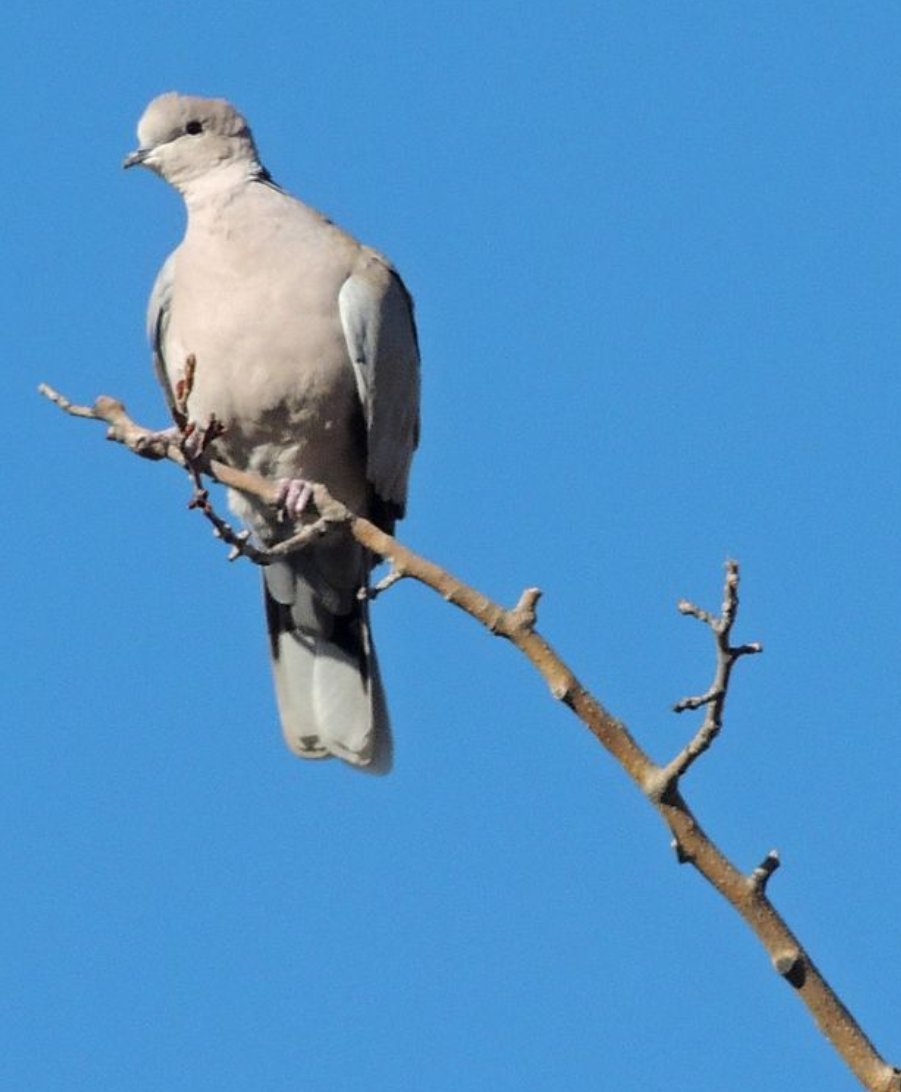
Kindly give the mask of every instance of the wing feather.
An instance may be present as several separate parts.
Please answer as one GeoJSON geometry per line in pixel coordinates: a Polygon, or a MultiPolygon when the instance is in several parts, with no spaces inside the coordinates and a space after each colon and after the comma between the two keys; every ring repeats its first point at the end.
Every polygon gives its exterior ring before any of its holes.
{"type": "Polygon", "coordinates": [[[378,497],[389,505],[398,519],[405,509],[410,467],[419,437],[420,362],[412,299],[395,270],[381,257],[369,250],[360,266],[345,282],[339,294],[339,311],[363,409],[367,430],[367,476],[378,497]]]}
{"type": "Polygon", "coordinates": [[[175,261],[175,251],[167,259],[159,271],[149,298],[147,317],[147,333],[152,349],[153,368],[171,410],[174,404],[174,396],[168,377],[165,356],[165,342],[174,285],[175,261]]]}

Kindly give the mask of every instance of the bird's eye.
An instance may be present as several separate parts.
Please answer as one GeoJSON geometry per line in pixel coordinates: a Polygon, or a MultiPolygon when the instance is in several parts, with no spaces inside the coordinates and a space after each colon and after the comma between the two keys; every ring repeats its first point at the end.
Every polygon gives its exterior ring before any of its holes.
{"type": "Polygon", "coordinates": [[[203,129],[202,123],[198,120],[190,120],[185,127],[185,133],[192,135],[196,135],[201,133],[203,129]]]}

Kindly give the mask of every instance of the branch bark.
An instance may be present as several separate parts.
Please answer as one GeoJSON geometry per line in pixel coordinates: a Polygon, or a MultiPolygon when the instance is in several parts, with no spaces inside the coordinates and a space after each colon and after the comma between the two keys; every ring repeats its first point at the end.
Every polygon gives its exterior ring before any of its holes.
{"type": "Polygon", "coordinates": [[[677,606],[681,613],[695,617],[712,630],[716,647],[715,680],[704,694],[679,701],[676,712],[705,708],[705,720],[689,743],[666,765],[655,764],[621,723],[588,691],[536,627],[540,589],[527,587],[514,607],[504,608],[438,565],[417,554],[331,497],[322,484],[312,487],[316,514],[300,533],[270,550],[248,549],[245,535],[230,528],[213,510],[200,481],[201,474],[277,507],[278,485],[214,459],[203,449],[195,456],[186,448],[185,437],[152,431],[133,422],[120,401],[101,395],[92,406],[76,405],[43,383],[38,390],[69,415],[105,422],[108,438],[143,456],[169,460],[189,470],[194,488],[192,506],[200,509],[232,547],[232,556],[245,555],[258,564],[267,564],[272,557],[303,548],[310,539],[341,528],[390,565],[389,575],[366,594],[374,596],[405,577],[423,583],[495,634],[508,640],[529,660],[547,684],[553,697],[570,708],[621,766],[668,826],[679,863],[690,863],[738,913],[766,949],[775,970],[796,993],[821,1030],[865,1088],[873,1092],[901,1092],[901,1070],[886,1062],[817,968],[810,955],[769,900],[766,886],[781,862],[773,850],[747,875],[726,857],[705,832],[680,791],[681,780],[694,762],[710,747],[721,730],[732,670],[738,658],[763,651],[758,643],[731,646],[730,637],[738,612],[739,563],[727,561],[722,612],[718,617],[684,600],[677,606]]]}

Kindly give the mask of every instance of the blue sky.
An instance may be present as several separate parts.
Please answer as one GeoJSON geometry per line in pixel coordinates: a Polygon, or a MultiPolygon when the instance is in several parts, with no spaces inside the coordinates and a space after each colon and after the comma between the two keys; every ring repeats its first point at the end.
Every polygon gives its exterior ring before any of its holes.
{"type": "Polygon", "coordinates": [[[79,400],[114,392],[147,423],[165,423],[143,336],[144,304],[157,268],[183,228],[179,198],[157,179],[119,170],[145,102],[170,88],[232,98],[251,119],[264,160],[279,182],[393,257],[417,299],[424,368],[424,429],[403,540],[507,603],[530,583],[544,588],[540,628],[657,758],[670,757],[694,725],[667,712],[673,700],[707,686],[712,668],[708,635],[674,610],[680,596],[716,606],[725,556],[741,559],[744,601],[737,638],[763,640],[766,655],[739,664],[724,735],[684,784],[703,824],[743,868],[776,846],[785,860],[770,894],[885,1055],[900,1061],[901,871],[899,864],[899,361],[901,357],[901,8],[888,3],[421,4],[69,4],[37,2],[3,18],[5,329],[8,503],[4,539],[2,846],[0,1085],[39,1090],[458,1090],[658,1089],[691,1092],[858,1087],[742,925],[690,871],[675,867],[664,828],[622,774],[513,653],[424,590],[404,583],[376,604],[375,627],[397,738],[396,772],[381,780],[293,759],[279,741],[255,571],[232,565],[191,512],[180,475],[105,446],[99,427],[65,420],[33,393],[45,379],[79,400]]]}

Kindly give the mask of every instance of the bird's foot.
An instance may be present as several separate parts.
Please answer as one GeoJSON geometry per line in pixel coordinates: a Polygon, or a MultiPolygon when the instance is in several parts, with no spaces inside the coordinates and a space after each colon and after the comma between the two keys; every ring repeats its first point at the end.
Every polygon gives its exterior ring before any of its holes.
{"type": "Polygon", "coordinates": [[[307,507],[313,495],[312,485],[304,479],[279,479],[278,486],[277,506],[284,514],[287,519],[294,521],[299,519],[307,507]]]}

